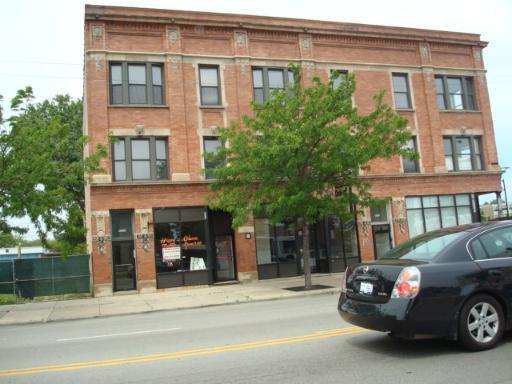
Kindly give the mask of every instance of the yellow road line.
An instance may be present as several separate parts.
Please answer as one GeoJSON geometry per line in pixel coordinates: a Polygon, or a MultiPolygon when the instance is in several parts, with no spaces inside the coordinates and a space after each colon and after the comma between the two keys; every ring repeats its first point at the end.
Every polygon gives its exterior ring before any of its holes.
{"type": "Polygon", "coordinates": [[[358,327],[348,327],[344,328],[324,331],[304,335],[264,340],[239,344],[188,350],[183,351],[145,355],[122,358],[91,361],[57,365],[38,366],[26,368],[5,369],[0,371],[0,377],[28,375],[49,372],[60,372],[120,365],[135,364],[183,358],[216,354],[221,353],[254,349],[279,345],[303,342],[329,338],[339,336],[357,334],[367,331],[358,327]]]}

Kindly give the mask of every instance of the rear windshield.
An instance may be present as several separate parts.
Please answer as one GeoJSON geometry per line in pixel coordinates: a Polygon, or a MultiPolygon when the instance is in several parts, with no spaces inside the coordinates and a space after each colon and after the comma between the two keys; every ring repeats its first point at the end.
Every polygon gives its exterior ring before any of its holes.
{"type": "Polygon", "coordinates": [[[383,255],[380,259],[403,259],[426,260],[432,260],[444,249],[449,245],[467,233],[463,232],[432,232],[418,236],[392,249],[383,255]]]}

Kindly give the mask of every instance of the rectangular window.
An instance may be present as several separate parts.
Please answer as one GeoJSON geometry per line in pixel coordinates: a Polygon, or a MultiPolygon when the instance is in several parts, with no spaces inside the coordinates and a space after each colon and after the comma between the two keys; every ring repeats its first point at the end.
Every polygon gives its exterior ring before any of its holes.
{"type": "Polygon", "coordinates": [[[110,69],[111,94],[111,104],[123,104],[123,89],[122,72],[122,68],[121,64],[111,64],[110,69]]]}
{"type": "Polygon", "coordinates": [[[457,195],[435,195],[419,197],[415,196],[406,197],[406,204],[409,232],[409,236],[413,237],[426,232],[442,228],[471,223],[473,221],[471,211],[470,194],[459,194],[457,195]]]}
{"type": "Polygon", "coordinates": [[[208,279],[207,271],[209,267],[208,262],[208,227],[206,219],[206,209],[202,207],[194,207],[192,208],[160,208],[153,211],[155,247],[154,253],[158,288],[163,288],[186,285],[208,284],[208,279]]]}
{"type": "Polygon", "coordinates": [[[439,75],[435,77],[436,94],[439,110],[476,110],[476,100],[474,92],[473,79],[472,77],[451,76],[439,75]]]}
{"type": "MultiPolygon", "coordinates": [[[[418,161],[419,160],[411,160],[404,157],[402,159],[403,165],[403,169],[404,173],[416,173],[420,172],[418,161]]],[[[405,148],[417,153],[417,148],[416,137],[412,137],[404,146],[405,148]]]]}
{"type": "Polygon", "coordinates": [[[167,140],[164,138],[157,138],[153,137],[145,138],[139,138],[128,137],[117,139],[112,147],[113,153],[113,175],[115,181],[132,181],[155,180],[164,180],[168,179],[168,167],[167,140]]]}
{"type": "Polygon", "coordinates": [[[461,171],[482,170],[483,166],[481,146],[481,137],[477,136],[445,136],[443,140],[445,155],[445,163],[448,171],[461,171]]]}
{"type": "Polygon", "coordinates": [[[199,68],[200,96],[202,105],[221,105],[221,100],[219,74],[219,66],[212,66],[200,65],[199,68]]]}
{"type": "Polygon", "coordinates": [[[121,62],[119,63],[110,63],[110,101],[112,105],[164,105],[163,74],[163,69],[162,64],[148,63],[133,63],[121,62]]]}
{"type": "MultiPolygon", "coordinates": [[[[204,154],[217,154],[220,148],[223,147],[223,143],[221,142],[219,137],[204,137],[203,142],[204,154]]],[[[206,179],[214,179],[213,171],[216,167],[224,163],[224,160],[210,160],[205,158],[204,162],[205,168],[205,175],[206,179]]]]}
{"type": "Polygon", "coordinates": [[[252,68],[253,80],[253,84],[254,100],[261,103],[267,102],[272,99],[273,92],[277,90],[284,90],[288,84],[293,84],[294,80],[294,76],[292,71],[282,68],[268,68],[265,67],[261,68],[252,68]]]}
{"type": "Polygon", "coordinates": [[[403,73],[393,73],[392,75],[395,106],[396,109],[408,109],[412,108],[410,92],[408,79],[408,75],[403,73]]]}
{"type": "Polygon", "coordinates": [[[342,70],[331,70],[331,77],[333,74],[337,74],[337,76],[334,80],[333,78],[333,89],[336,89],[347,79],[348,71],[342,70]]]}

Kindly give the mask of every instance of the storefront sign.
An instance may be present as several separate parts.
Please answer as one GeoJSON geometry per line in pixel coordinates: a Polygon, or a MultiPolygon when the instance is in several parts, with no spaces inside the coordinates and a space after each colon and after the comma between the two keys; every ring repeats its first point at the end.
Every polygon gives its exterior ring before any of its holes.
{"type": "Polygon", "coordinates": [[[162,248],[162,255],[163,261],[179,260],[181,257],[181,247],[173,246],[175,247],[170,247],[162,248]]]}
{"type": "Polygon", "coordinates": [[[189,235],[184,235],[181,241],[181,245],[182,245],[184,249],[188,249],[189,247],[198,246],[202,246],[205,244],[198,238],[200,237],[189,235]]]}

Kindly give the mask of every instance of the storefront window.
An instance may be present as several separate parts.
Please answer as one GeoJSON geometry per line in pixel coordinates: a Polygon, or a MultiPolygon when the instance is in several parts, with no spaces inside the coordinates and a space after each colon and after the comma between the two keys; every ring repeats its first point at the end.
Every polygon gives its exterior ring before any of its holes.
{"type": "Polygon", "coordinates": [[[343,223],[343,230],[344,250],[346,262],[347,266],[348,265],[359,262],[359,253],[358,248],[356,227],[356,223],[354,219],[352,219],[343,223]]]}
{"type": "MultiPolygon", "coordinates": [[[[303,268],[303,260],[299,252],[302,247],[301,225],[300,221],[294,226],[292,222],[272,224],[268,218],[260,216],[255,219],[255,227],[258,269],[261,278],[281,277],[285,274],[300,273],[300,269],[303,268]]],[[[309,225],[309,234],[310,266],[313,272],[343,272],[348,264],[359,262],[359,257],[355,219],[344,222],[335,216],[329,216],[315,225],[309,225]]]]}
{"type": "Polygon", "coordinates": [[[263,217],[255,218],[255,226],[257,253],[257,258],[258,264],[265,264],[290,261],[296,261],[297,257],[295,239],[295,230],[287,223],[280,223],[272,224],[269,219],[263,217]]]}
{"type": "Polygon", "coordinates": [[[406,202],[409,231],[409,236],[413,237],[428,231],[459,225],[468,224],[472,222],[472,216],[470,198],[470,194],[459,194],[457,195],[437,195],[418,197],[406,197],[406,202]]]}
{"type": "Polygon", "coordinates": [[[154,211],[155,253],[157,273],[174,272],[182,272],[206,270],[208,266],[207,259],[206,226],[203,208],[191,208],[187,209],[160,209],[154,211]]]}

